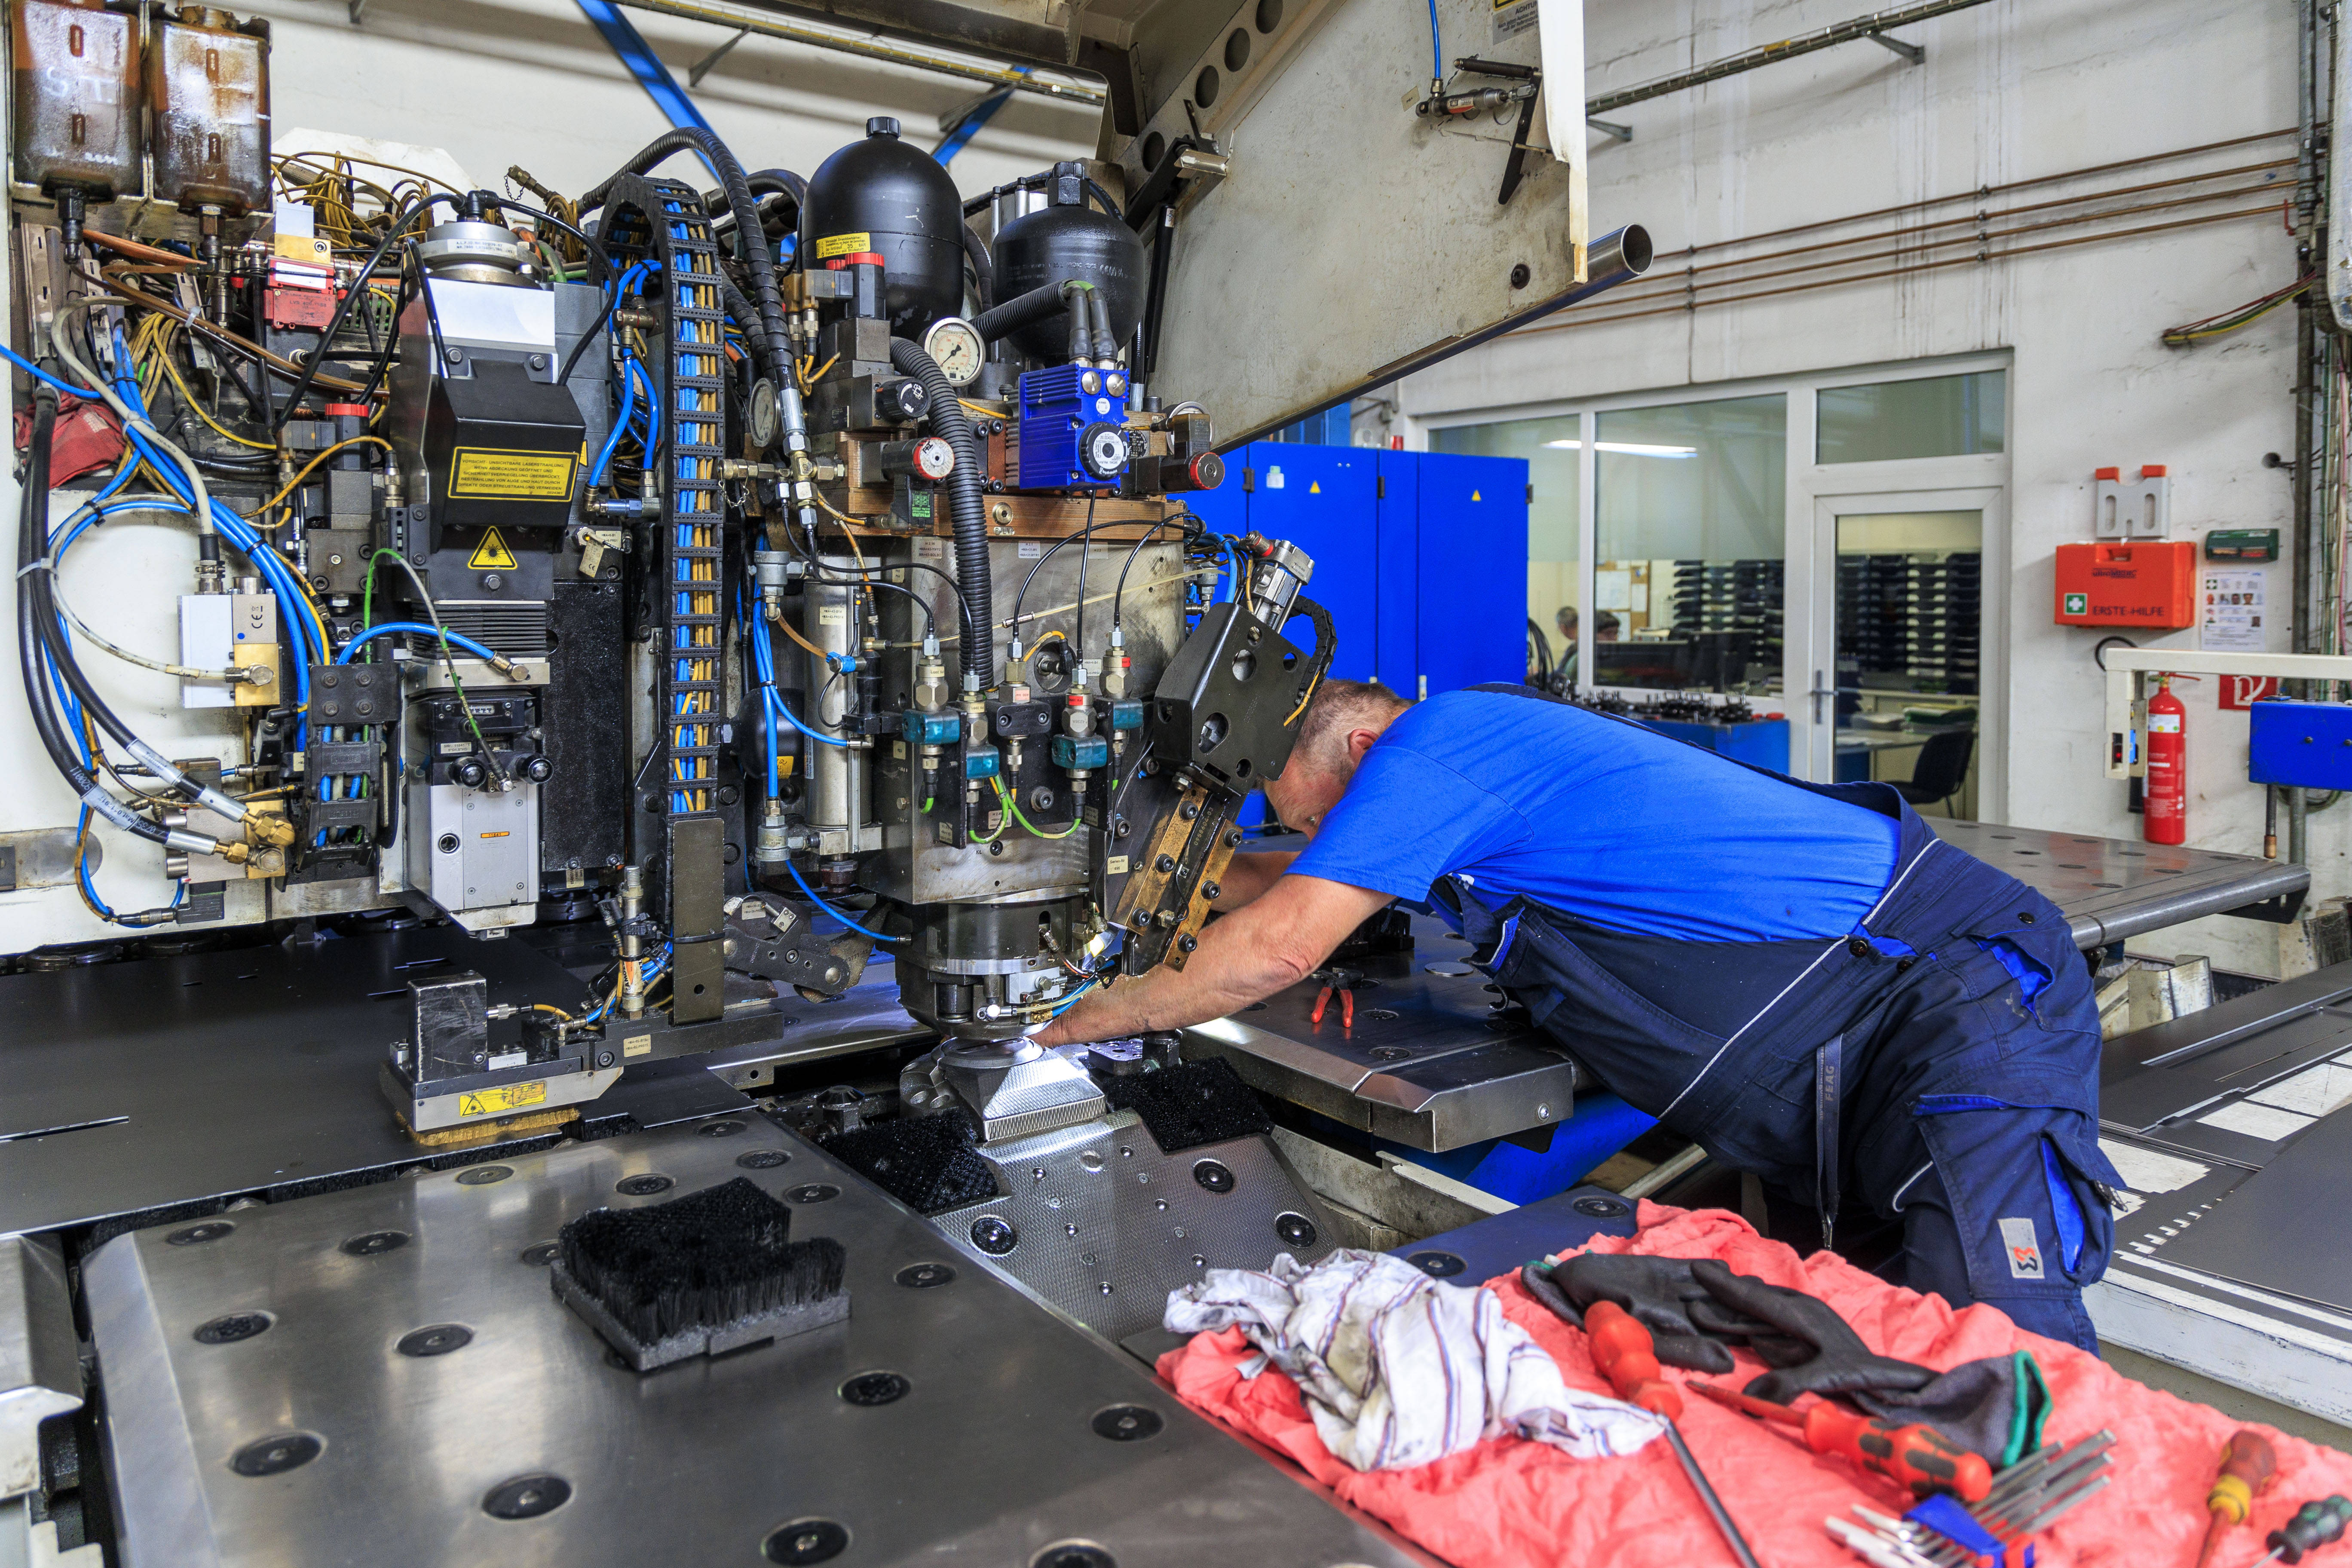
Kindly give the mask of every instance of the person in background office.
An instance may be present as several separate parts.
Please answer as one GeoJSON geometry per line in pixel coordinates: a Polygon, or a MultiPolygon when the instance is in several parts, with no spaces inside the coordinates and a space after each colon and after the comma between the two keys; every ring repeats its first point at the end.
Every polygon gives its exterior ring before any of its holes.
{"type": "MultiPolygon", "coordinates": [[[[1579,611],[1573,606],[1560,606],[1556,613],[1555,623],[1563,639],[1565,650],[1557,666],[1556,686],[1563,692],[1575,684],[1578,669],[1578,646],[1579,611]]],[[[1596,618],[1596,642],[1614,642],[1619,639],[1621,622],[1613,613],[1601,610],[1596,618]]]]}

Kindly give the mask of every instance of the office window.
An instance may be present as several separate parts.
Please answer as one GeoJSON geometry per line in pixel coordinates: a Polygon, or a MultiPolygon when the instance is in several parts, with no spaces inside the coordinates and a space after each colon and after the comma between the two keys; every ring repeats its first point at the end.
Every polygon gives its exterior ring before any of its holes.
{"type": "Polygon", "coordinates": [[[2005,372],[1996,370],[1968,374],[1888,382],[1823,389],[1817,394],[1817,462],[1827,464],[2002,452],[2005,428],[2005,372]]]}
{"type": "Polygon", "coordinates": [[[1591,609],[1600,640],[1591,685],[1759,692],[1779,690],[1781,668],[1785,547],[1786,399],[1777,395],[1605,412],[1596,417],[1597,554],[1591,609]]]}
{"type": "Polygon", "coordinates": [[[1579,416],[1570,415],[1440,428],[1430,433],[1430,448],[1437,452],[1524,458],[1528,462],[1533,498],[1528,507],[1528,670],[1531,679],[1549,671],[1572,674],[1576,641],[1569,632],[1582,606],[1582,577],[1578,558],[1578,508],[1580,449],[1579,416]]]}

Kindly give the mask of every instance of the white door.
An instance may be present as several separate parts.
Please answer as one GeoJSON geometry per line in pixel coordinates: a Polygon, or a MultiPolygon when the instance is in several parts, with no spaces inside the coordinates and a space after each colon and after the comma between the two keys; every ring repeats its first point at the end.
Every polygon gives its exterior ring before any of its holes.
{"type": "Polygon", "coordinates": [[[1902,784],[1922,816],[2000,821],[2005,812],[2005,689],[2007,533],[2003,490],[1998,486],[1815,495],[1805,571],[1804,635],[1789,666],[1804,679],[1790,703],[1793,762],[1804,776],[1819,782],[1885,781],[1902,784]]]}

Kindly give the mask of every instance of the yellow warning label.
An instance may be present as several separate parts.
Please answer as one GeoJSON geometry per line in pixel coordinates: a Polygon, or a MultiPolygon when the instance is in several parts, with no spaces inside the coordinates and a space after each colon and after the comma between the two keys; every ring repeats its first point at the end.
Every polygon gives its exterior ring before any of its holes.
{"type": "Polygon", "coordinates": [[[653,1048],[653,1037],[649,1034],[625,1037],[623,1050],[624,1058],[635,1058],[649,1056],[653,1048]]]}
{"type": "Polygon", "coordinates": [[[1309,494],[1318,494],[1321,493],[1319,485],[1319,481],[1311,481],[1309,494]]]}
{"type": "Polygon", "coordinates": [[[528,1106],[543,1103],[547,1098],[547,1085],[543,1080],[516,1084],[466,1093],[460,1096],[459,1115],[465,1117],[505,1114],[528,1106]]]}
{"type": "Polygon", "coordinates": [[[851,255],[873,252],[870,232],[857,232],[821,237],[814,242],[814,257],[820,260],[851,255]]]}
{"type": "Polygon", "coordinates": [[[1475,502],[1482,500],[1481,493],[1475,489],[1470,499],[1475,502]]]}
{"type": "Polygon", "coordinates": [[[518,562],[497,527],[487,529],[483,538],[468,558],[467,564],[469,569],[479,571],[497,570],[513,570],[518,562]]]}
{"type": "Polygon", "coordinates": [[[1129,873],[1130,862],[1129,858],[1123,856],[1108,857],[1105,863],[1106,875],[1124,875],[1129,873]]]}
{"type": "Polygon", "coordinates": [[[455,462],[448,495],[457,499],[566,500],[571,492],[574,460],[571,454],[461,447],[454,453],[455,462]]]}

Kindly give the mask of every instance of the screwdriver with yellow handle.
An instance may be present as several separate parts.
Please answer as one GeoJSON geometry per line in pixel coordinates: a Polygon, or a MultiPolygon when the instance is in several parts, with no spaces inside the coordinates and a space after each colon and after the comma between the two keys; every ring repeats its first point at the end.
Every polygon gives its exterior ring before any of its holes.
{"type": "Polygon", "coordinates": [[[2205,1501],[2212,1517],[2195,1562],[2195,1568],[2207,1568],[2218,1546],[2230,1529],[2246,1521],[2254,1496],[2265,1489],[2276,1477],[2277,1460],[2273,1446],[2256,1431],[2241,1428],[2224,1446],[2216,1479],[2205,1501]]]}

